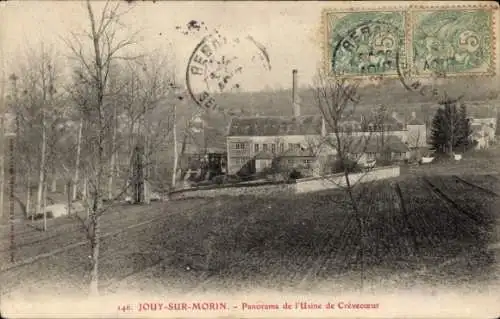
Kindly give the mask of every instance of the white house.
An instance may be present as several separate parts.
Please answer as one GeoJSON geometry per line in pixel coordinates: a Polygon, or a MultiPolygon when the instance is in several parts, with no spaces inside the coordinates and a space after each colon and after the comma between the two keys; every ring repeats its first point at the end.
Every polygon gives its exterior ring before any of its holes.
{"type": "Polygon", "coordinates": [[[476,142],[476,149],[485,149],[489,147],[491,143],[495,141],[496,136],[495,135],[497,122],[497,118],[472,118],[470,119],[472,134],[472,140],[476,142]]]}

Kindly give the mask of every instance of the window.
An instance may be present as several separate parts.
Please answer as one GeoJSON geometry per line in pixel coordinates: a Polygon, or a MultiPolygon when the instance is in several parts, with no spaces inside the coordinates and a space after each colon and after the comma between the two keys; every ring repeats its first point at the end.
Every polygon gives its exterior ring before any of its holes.
{"type": "Polygon", "coordinates": [[[303,163],[306,164],[311,164],[312,162],[312,160],[310,159],[307,159],[303,160],[303,163]]]}
{"type": "Polygon", "coordinates": [[[276,152],[276,144],[272,143],[274,144],[271,144],[271,152],[274,153],[276,152]]]}
{"type": "Polygon", "coordinates": [[[284,152],[284,143],[280,143],[279,146],[279,152],[284,152]]]}
{"type": "Polygon", "coordinates": [[[240,150],[244,150],[245,148],[245,144],[243,143],[235,143],[234,146],[235,144],[235,149],[240,150]]]}
{"type": "Polygon", "coordinates": [[[259,152],[259,144],[255,144],[254,147],[254,149],[255,153],[259,152]]]}
{"type": "Polygon", "coordinates": [[[295,144],[289,143],[288,145],[288,149],[293,149],[293,145],[295,144]]]}
{"type": "Polygon", "coordinates": [[[288,163],[290,164],[294,164],[295,160],[294,162],[294,159],[288,159],[288,163]]]}
{"type": "Polygon", "coordinates": [[[267,144],[263,144],[263,150],[264,152],[268,151],[268,145],[267,144]]]}
{"type": "Polygon", "coordinates": [[[376,155],[376,153],[367,153],[367,159],[371,160],[375,159],[376,155]]]}

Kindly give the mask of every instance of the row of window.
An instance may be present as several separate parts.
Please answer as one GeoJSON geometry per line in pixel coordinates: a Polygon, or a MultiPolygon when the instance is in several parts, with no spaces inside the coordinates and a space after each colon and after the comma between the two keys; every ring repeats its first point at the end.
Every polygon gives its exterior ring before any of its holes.
{"type": "MultiPolygon", "coordinates": [[[[287,162],[289,164],[294,164],[298,163],[307,164],[312,164],[314,160],[310,159],[288,159],[287,162]]],[[[242,165],[248,164],[247,163],[251,160],[248,158],[232,158],[233,164],[242,165]]]]}
{"type": "MultiPolygon", "coordinates": [[[[274,143],[266,143],[260,144],[256,143],[255,145],[254,143],[254,152],[256,153],[262,150],[263,151],[270,151],[274,153],[278,150],[280,152],[284,152],[285,150],[285,144],[283,143],[276,144],[274,143]]],[[[233,149],[240,150],[245,150],[248,144],[244,143],[234,143],[233,145],[233,149]]],[[[299,149],[302,145],[299,143],[288,143],[288,149],[299,149]]]]}

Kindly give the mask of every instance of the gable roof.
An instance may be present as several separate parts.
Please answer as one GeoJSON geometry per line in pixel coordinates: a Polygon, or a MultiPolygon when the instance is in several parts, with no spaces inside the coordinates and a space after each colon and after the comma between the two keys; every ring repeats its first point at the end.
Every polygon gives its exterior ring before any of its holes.
{"type": "Polygon", "coordinates": [[[416,118],[412,118],[414,119],[409,120],[407,124],[408,125],[424,125],[424,123],[418,119],[416,118]]]}
{"type": "MultiPolygon", "coordinates": [[[[367,117],[362,121],[356,119],[351,117],[340,120],[338,124],[339,132],[359,132],[368,131],[368,125],[373,124],[374,120],[367,117]]],[[[401,131],[405,129],[404,125],[392,117],[387,117],[389,118],[384,119],[383,123],[385,127],[383,131],[401,131]]],[[[327,124],[326,127],[327,133],[333,133],[334,131],[331,126],[327,124]]]]}
{"type": "Polygon", "coordinates": [[[233,118],[229,127],[228,136],[274,136],[297,135],[316,135],[321,134],[322,122],[321,116],[282,117],[269,116],[265,117],[245,117],[233,118]]]}
{"type": "Polygon", "coordinates": [[[383,144],[382,141],[374,136],[368,137],[354,137],[352,140],[348,141],[349,145],[347,150],[351,153],[379,153],[385,150],[396,153],[404,153],[409,150],[407,145],[403,143],[399,137],[393,135],[384,137],[383,144]]]}
{"type": "Polygon", "coordinates": [[[194,132],[193,130],[188,131],[188,135],[186,141],[188,153],[193,153],[200,152],[206,149],[216,153],[222,151],[223,153],[226,149],[226,139],[224,135],[223,129],[219,129],[211,127],[206,127],[194,132]]]}

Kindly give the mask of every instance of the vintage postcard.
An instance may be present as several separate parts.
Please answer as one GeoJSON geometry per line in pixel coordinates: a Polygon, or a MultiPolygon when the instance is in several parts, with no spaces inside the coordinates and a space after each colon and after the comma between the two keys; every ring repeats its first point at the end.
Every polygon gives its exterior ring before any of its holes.
{"type": "Polygon", "coordinates": [[[389,1],[282,2],[273,1],[132,1],[84,0],[76,1],[0,1],[0,281],[0,313],[3,318],[292,318],[497,318],[500,314],[500,126],[499,5],[492,1],[443,2],[389,1]]]}

